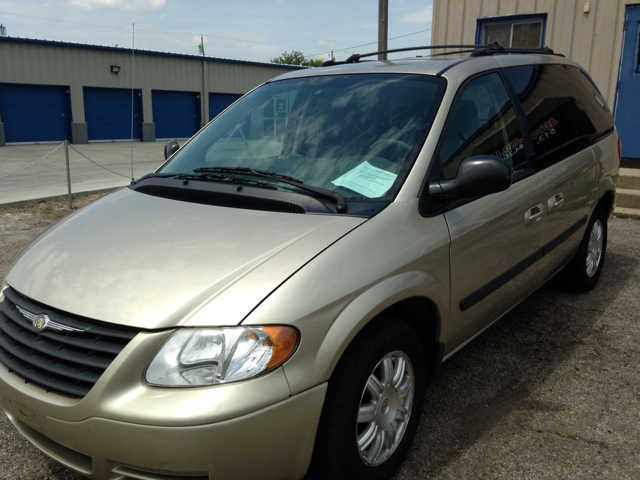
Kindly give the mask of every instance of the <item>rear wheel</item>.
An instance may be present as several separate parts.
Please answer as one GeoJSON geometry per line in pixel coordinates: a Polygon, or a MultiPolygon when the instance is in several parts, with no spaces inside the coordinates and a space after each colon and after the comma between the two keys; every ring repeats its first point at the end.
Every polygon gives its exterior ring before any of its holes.
{"type": "Polygon", "coordinates": [[[566,280],[566,285],[573,290],[577,291],[586,292],[596,285],[602,270],[604,264],[607,240],[607,215],[605,209],[599,204],[594,211],[590,220],[586,231],[573,260],[566,266],[563,272],[563,279],[566,280]]]}
{"type": "Polygon", "coordinates": [[[312,465],[312,471],[316,478],[335,479],[364,479],[379,480],[391,478],[402,462],[410,446],[418,425],[423,401],[425,386],[425,361],[421,343],[415,331],[404,321],[384,316],[376,320],[359,334],[349,347],[338,364],[330,381],[316,440],[312,465]]]}

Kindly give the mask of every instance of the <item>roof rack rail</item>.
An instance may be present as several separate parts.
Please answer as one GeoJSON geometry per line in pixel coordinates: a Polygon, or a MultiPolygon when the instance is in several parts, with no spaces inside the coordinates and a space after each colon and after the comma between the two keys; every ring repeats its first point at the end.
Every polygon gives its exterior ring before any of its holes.
{"type": "Polygon", "coordinates": [[[564,57],[564,55],[556,53],[549,47],[539,47],[535,48],[523,47],[501,47],[501,50],[488,50],[478,49],[471,53],[470,57],[485,56],[492,55],[497,53],[504,54],[536,54],[534,53],[552,55],[564,57]]]}
{"type": "Polygon", "coordinates": [[[356,63],[362,58],[369,57],[382,54],[421,50],[444,49],[456,48],[460,50],[435,54],[433,56],[447,55],[461,53],[470,53],[471,57],[510,53],[537,53],[553,55],[564,56],[560,54],[555,54],[553,50],[547,47],[533,48],[509,47],[504,47],[496,43],[492,44],[466,44],[444,45],[436,45],[412,47],[379,51],[363,54],[353,54],[344,61],[327,60],[319,66],[326,67],[334,65],[356,63]]]}

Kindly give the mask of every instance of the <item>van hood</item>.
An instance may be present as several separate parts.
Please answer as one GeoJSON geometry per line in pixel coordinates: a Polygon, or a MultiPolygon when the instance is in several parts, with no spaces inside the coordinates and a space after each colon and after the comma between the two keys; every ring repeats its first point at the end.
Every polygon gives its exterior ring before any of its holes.
{"type": "Polygon", "coordinates": [[[344,235],[364,222],[363,218],[256,211],[187,203],[150,196],[126,188],[96,201],[60,222],[23,251],[6,276],[7,283],[21,294],[45,305],[88,318],[146,329],[153,329],[183,326],[237,325],[269,294],[306,263],[344,235]]]}

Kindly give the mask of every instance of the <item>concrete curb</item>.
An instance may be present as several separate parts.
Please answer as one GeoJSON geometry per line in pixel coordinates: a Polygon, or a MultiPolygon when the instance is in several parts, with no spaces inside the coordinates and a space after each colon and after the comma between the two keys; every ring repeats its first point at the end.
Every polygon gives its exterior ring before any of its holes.
{"type": "Polygon", "coordinates": [[[615,217],[622,218],[626,218],[631,219],[640,220],[640,209],[620,207],[616,206],[613,213],[615,217]]]}

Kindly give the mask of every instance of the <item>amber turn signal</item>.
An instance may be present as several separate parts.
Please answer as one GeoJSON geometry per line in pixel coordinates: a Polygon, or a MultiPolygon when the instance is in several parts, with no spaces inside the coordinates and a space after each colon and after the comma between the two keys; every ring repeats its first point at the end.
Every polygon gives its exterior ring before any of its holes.
{"type": "Polygon", "coordinates": [[[273,351],[271,359],[267,365],[267,369],[273,368],[283,363],[293,354],[298,344],[299,336],[298,332],[293,328],[285,326],[266,326],[261,328],[269,337],[273,343],[273,351]]]}

